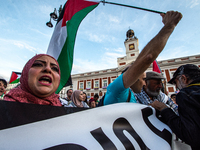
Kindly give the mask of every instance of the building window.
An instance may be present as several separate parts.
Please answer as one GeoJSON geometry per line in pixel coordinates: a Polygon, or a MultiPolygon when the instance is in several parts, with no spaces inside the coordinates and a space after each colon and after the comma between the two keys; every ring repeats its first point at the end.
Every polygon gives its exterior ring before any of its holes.
{"type": "Polygon", "coordinates": [[[115,79],[117,78],[111,78],[111,84],[115,79]]]}
{"type": "Polygon", "coordinates": [[[79,84],[79,90],[83,90],[84,86],[84,84],[85,83],[81,82],[79,84]]]}
{"type": "Polygon", "coordinates": [[[165,72],[161,72],[161,73],[164,77],[166,80],[166,76],[165,72]]]}
{"type": "Polygon", "coordinates": [[[90,97],[90,93],[85,94],[87,95],[87,99],[88,99],[92,98],[90,97]]]}
{"type": "Polygon", "coordinates": [[[99,87],[99,80],[95,80],[94,85],[94,89],[98,89],[99,87]]]}
{"type": "Polygon", "coordinates": [[[170,79],[173,78],[173,73],[174,75],[175,71],[170,71],[170,79]]]}
{"type": "Polygon", "coordinates": [[[108,85],[108,80],[107,79],[103,79],[103,81],[102,85],[103,83],[102,88],[105,89],[106,89],[108,85]]]}
{"type": "Polygon", "coordinates": [[[91,81],[87,81],[86,88],[86,90],[90,90],[91,88],[91,81]]]}

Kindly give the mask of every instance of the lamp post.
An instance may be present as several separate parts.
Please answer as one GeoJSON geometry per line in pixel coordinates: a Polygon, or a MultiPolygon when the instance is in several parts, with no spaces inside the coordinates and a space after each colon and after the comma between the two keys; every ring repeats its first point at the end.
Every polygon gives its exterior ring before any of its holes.
{"type": "Polygon", "coordinates": [[[61,13],[62,9],[62,5],[60,5],[60,7],[58,11],[59,15],[58,17],[56,8],[54,8],[54,12],[50,13],[50,21],[46,23],[47,26],[51,28],[53,27],[53,25],[51,21],[51,17],[54,21],[57,21],[61,13]]]}

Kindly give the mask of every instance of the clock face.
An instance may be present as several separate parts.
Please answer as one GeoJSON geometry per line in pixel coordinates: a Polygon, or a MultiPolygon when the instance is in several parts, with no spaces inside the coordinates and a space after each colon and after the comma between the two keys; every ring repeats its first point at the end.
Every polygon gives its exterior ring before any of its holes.
{"type": "Polygon", "coordinates": [[[134,44],[129,44],[129,50],[134,50],[135,48],[134,44]]]}

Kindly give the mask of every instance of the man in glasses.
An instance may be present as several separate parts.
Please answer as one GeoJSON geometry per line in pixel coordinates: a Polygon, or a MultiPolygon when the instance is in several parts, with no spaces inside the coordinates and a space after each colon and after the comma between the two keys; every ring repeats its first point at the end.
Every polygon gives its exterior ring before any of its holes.
{"type": "Polygon", "coordinates": [[[168,83],[174,84],[180,91],[177,95],[176,97],[176,101],[178,105],[178,108],[179,116],[178,116],[170,109],[163,103],[161,103],[158,101],[154,101],[151,105],[158,110],[161,111],[161,115],[165,122],[179,138],[188,144],[193,148],[191,149],[200,149],[199,134],[200,136],[200,68],[195,65],[191,64],[187,64],[179,67],[174,74],[173,77],[168,83]]]}

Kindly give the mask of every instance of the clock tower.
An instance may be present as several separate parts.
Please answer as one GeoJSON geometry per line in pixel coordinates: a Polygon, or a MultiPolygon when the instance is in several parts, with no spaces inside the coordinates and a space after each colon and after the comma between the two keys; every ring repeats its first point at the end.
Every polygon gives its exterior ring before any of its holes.
{"type": "Polygon", "coordinates": [[[126,65],[133,61],[135,61],[139,54],[139,51],[138,46],[139,46],[138,42],[138,38],[134,35],[134,31],[130,29],[129,29],[126,34],[126,38],[124,44],[125,44],[126,52],[126,56],[118,58],[117,57],[118,67],[126,66],[124,65],[126,65]]]}

